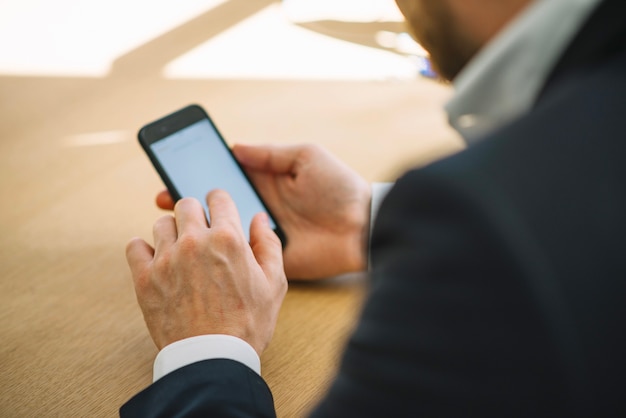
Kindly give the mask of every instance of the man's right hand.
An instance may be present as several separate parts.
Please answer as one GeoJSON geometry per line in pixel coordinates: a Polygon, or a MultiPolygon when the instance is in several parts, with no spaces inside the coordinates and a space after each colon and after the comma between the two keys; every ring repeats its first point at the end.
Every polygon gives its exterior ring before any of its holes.
{"type": "MultiPolygon", "coordinates": [[[[285,146],[253,146],[235,145],[233,149],[234,154],[244,168],[266,203],[279,222],[287,237],[287,245],[283,254],[286,276],[291,279],[319,279],[345,273],[365,270],[367,266],[367,247],[369,231],[371,193],[369,184],[355,172],[319,146],[311,145],[285,146]]],[[[157,195],[157,205],[164,209],[170,209],[174,206],[171,198],[166,191],[157,195]]]]}

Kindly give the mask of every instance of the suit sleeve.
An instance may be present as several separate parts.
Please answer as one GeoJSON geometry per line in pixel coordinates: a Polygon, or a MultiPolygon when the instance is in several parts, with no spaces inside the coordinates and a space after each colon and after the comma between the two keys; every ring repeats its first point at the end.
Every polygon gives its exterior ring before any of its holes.
{"type": "Polygon", "coordinates": [[[514,253],[508,245],[506,228],[494,221],[489,212],[502,210],[497,192],[477,195],[474,190],[489,191],[489,181],[478,187],[437,172],[426,169],[410,173],[398,181],[381,207],[372,236],[372,271],[371,288],[357,327],[347,346],[337,377],[326,397],[313,413],[314,417],[389,416],[539,416],[541,408],[560,402],[561,396],[547,334],[514,253]]]}
{"type": "Polygon", "coordinates": [[[147,418],[166,417],[170,418],[211,417],[238,418],[261,417],[276,417],[271,392],[261,377],[254,371],[241,363],[232,360],[216,359],[193,363],[168,374],[154,383],[127,402],[120,410],[120,416],[124,418],[138,417],[147,418]]]}

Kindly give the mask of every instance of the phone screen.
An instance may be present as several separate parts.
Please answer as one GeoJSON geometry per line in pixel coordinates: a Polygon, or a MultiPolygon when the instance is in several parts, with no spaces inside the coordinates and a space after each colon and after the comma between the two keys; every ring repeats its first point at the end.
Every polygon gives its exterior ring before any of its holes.
{"type": "MultiPolygon", "coordinates": [[[[209,120],[203,119],[150,144],[150,149],[169,178],[172,184],[182,197],[193,197],[199,200],[203,206],[209,223],[210,219],[205,197],[208,192],[218,188],[227,191],[233,199],[237,207],[246,237],[249,241],[249,227],[253,217],[257,213],[262,212],[269,213],[209,120]]],[[[276,230],[276,225],[270,215],[270,226],[276,230]]]]}

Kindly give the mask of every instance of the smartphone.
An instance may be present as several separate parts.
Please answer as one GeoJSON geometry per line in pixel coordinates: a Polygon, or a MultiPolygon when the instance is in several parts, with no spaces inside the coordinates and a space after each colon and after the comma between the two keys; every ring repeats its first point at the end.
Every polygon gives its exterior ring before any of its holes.
{"type": "Polygon", "coordinates": [[[207,219],[210,226],[210,216],[205,198],[208,192],[214,189],[222,189],[228,192],[236,204],[241,220],[244,233],[249,242],[249,229],[253,216],[260,211],[268,214],[271,227],[276,232],[284,246],[286,242],[283,232],[241,167],[215,125],[203,108],[197,105],[190,105],[147,125],[138,132],[138,139],[174,200],[178,200],[184,197],[193,197],[200,201],[204,208],[207,219]]]}

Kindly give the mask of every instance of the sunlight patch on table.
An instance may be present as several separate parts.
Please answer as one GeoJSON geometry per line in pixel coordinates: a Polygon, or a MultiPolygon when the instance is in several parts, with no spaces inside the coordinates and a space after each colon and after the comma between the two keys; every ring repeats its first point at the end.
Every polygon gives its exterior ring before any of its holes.
{"type": "Polygon", "coordinates": [[[417,76],[416,64],[406,56],[383,50],[364,46],[322,35],[298,26],[289,21],[279,4],[274,4],[201,45],[168,64],[163,71],[164,77],[171,79],[296,79],[357,80],[413,79],[417,76]]]}

